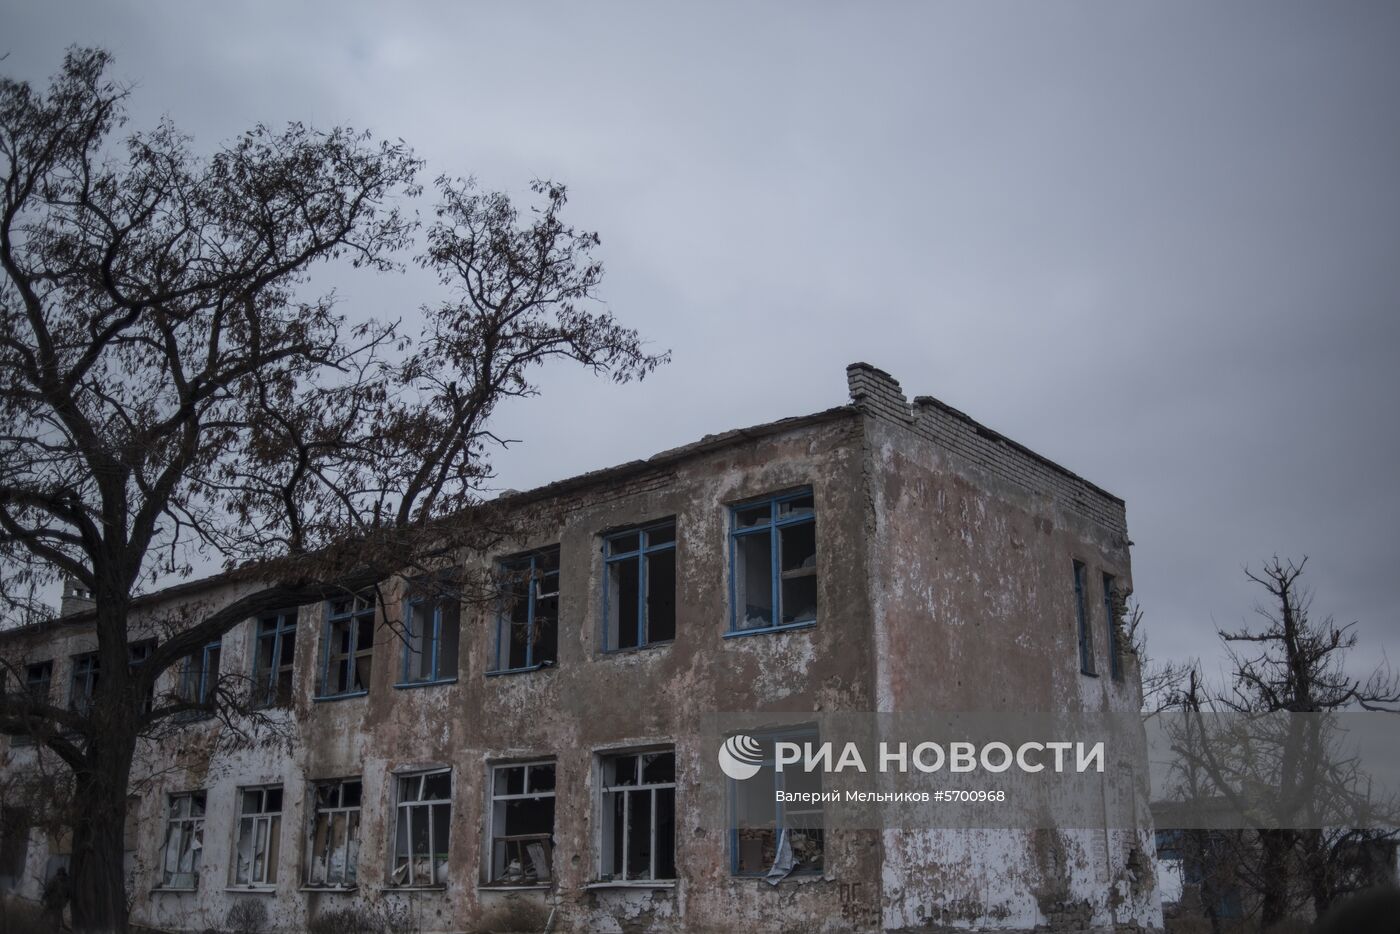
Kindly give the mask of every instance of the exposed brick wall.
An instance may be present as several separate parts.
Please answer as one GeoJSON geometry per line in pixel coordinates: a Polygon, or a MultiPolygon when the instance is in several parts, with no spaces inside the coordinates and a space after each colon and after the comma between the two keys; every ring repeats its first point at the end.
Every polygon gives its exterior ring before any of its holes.
{"type": "Polygon", "coordinates": [[[1000,478],[1016,484],[1033,493],[1052,497],[1061,507],[1126,536],[1126,521],[1123,501],[1082,478],[979,423],[960,411],[929,396],[916,397],[911,408],[898,381],[883,371],[866,363],[854,363],[846,368],[851,399],[870,416],[902,426],[943,449],[1000,478]]]}

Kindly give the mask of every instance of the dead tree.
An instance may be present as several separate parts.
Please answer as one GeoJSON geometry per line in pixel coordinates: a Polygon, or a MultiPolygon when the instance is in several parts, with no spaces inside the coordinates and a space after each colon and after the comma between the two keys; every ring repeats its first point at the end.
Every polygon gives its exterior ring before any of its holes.
{"type": "Polygon", "coordinates": [[[73,710],[14,688],[0,697],[0,732],[31,735],[70,770],[75,808],[71,873],[76,931],[125,930],[127,911],[121,874],[126,795],[138,738],[192,705],[151,695],[160,675],[250,615],[371,587],[411,565],[432,566],[471,538],[492,444],[491,414],[502,399],[535,393],[534,368],[554,358],[569,359],[620,382],[642,377],[665,360],[592,302],[602,269],[590,256],[599,238],[563,223],[564,187],[537,182],[533,211],[523,216],[508,198],[450,178],[437,179],[437,212],[425,229],[402,204],[420,194],[418,161],[403,143],[381,143],[350,129],[254,128],[206,157],[169,123],[119,139],[126,90],[108,78],[105,51],[74,49],[46,91],[8,78],[0,82],[0,588],[8,623],[34,618],[36,587],[69,577],[91,594],[101,673],[90,703],[73,710]],[[310,272],[333,259],[374,270],[394,269],[417,242],[421,264],[439,275],[447,299],[421,311],[421,333],[407,334],[393,321],[347,321],[329,297],[310,294],[310,272]],[[192,573],[194,549],[219,556],[229,576],[248,585],[246,595],[165,632],[141,666],[128,665],[132,600],[158,580],[192,573]]]}

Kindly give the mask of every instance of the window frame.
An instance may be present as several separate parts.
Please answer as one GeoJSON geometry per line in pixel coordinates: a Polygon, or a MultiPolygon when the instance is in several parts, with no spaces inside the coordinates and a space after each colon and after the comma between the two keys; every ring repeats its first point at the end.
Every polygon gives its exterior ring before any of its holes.
{"type": "MultiPolygon", "coordinates": [[[[45,704],[49,704],[52,694],[52,686],[54,666],[53,658],[39,661],[26,663],[24,667],[24,675],[23,690],[33,699],[45,704]],[[35,671],[44,672],[41,678],[35,678],[35,671]],[[42,684],[42,693],[36,689],[42,684]]],[[[11,746],[26,746],[35,744],[34,737],[29,733],[11,735],[10,740],[11,746]]]]}
{"type": "Polygon", "coordinates": [[[560,625],[562,613],[562,552],[559,545],[555,544],[499,559],[497,563],[498,572],[503,579],[510,574],[526,570],[526,579],[529,583],[526,628],[526,648],[525,665],[513,668],[503,666],[502,658],[504,646],[505,665],[509,665],[509,650],[506,642],[512,622],[509,617],[510,608],[503,605],[497,608],[492,664],[486,675],[492,676],[534,671],[558,665],[560,625]],[[535,662],[534,634],[536,625],[536,604],[538,599],[552,595],[556,603],[555,632],[555,658],[535,662]],[[537,565],[540,559],[552,553],[555,559],[555,568],[537,576],[537,565]],[[555,577],[555,590],[541,594],[538,581],[552,573],[555,577]],[[528,569],[522,568],[527,563],[528,569]]]}
{"type": "MultiPolygon", "coordinates": [[[[211,693],[216,686],[222,661],[222,638],[208,642],[198,650],[186,656],[179,677],[178,693],[181,700],[186,703],[199,704],[206,704],[211,693]],[[216,663],[211,667],[210,655],[218,652],[216,663]],[[196,669],[194,661],[197,656],[199,660],[197,679],[195,675],[196,669]],[[190,690],[193,682],[194,690],[190,690]]],[[[187,711],[185,715],[188,719],[198,719],[212,716],[212,711],[187,711]]]]}
{"type": "Polygon", "coordinates": [[[553,887],[557,878],[554,867],[555,838],[558,818],[558,761],[554,758],[536,758],[536,759],[488,762],[488,771],[485,847],[486,857],[482,865],[482,888],[545,889],[553,887]],[[546,844],[546,860],[550,878],[546,881],[524,882],[515,883],[496,877],[495,860],[497,841],[522,842],[527,839],[543,840],[546,844]],[[553,798],[554,811],[551,821],[551,831],[547,834],[506,835],[503,827],[498,835],[496,824],[496,805],[500,802],[523,800],[538,800],[542,798],[553,798]],[[520,793],[498,792],[498,782],[501,771],[523,767],[522,789],[520,793]],[[532,792],[530,784],[530,770],[539,766],[547,766],[554,770],[554,785],[546,791],[532,792]]]}
{"type": "Polygon", "coordinates": [[[286,803],[283,785],[279,783],[240,786],[236,787],[237,805],[234,819],[229,888],[241,891],[266,891],[275,889],[278,883],[279,865],[283,852],[282,841],[283,825],[286,803]],[[239,854],[243,839],[245,821],[251,824],[252,842],[250,873],[250,881],[239,882],[239,854]],[[260,879],[252,879],[258,858],[256,847],[260,825],[264,828],[263,872],[260,879]],[[263,810],[244,812],[249,793],[259,794],[263,810]],[[279,808],[275,811],[267,810],[267,795],[274,790],[279,794],[279,808]]]}
{"type": "Polygon", "coordinates": [[[595,870],[596,884],[626,886],[673,885],[678,879],[676,825],[676,795],[678,783],[678,759],[674,744],[642,747],[601,750],[596,755],[598,764],[597,825],[595,870]],[[645,877],[627,878],[630,837],[630,795],[650,791],[651,810],[649,831],[651,847],[649,875],[645,877]],[[671,814],[672,835],[670,860],[674,875],[657,877],[657,865],[658,791],[671,790],[671,814]],[[604,839],[610,816],[610,795],[624,795],[622,871],[609,873],[604,870],[609,854],[604,839]],[[669,754],[672,758],[672,781],[647,783],[643,781],[641,756],[657,753],[669,754]],[[605,776],[609,761],[637,757],[637,782],[633,784],[607,784],[605,776]]]}
{"type": "Polygon", "coordinates": [[[313,699],[319,701],[363,696],[369,693],[370,684],[366,683],[362,688],[339,691],[329,691],[333,655],[338,662],[349,664],[351,673],[358,671],[358,661],[363,655],[370,659],[367,681],[373,676],[374,628],[377,624],[377,601],[373,591],[344,595],[338,599],[348,601],[351,609],[337,614],[333,609],[338,600],[332,599],[324,601],[324,617],[322,629],[322,643],[316,693],[313,699]],[[333,630],[338,623],[349,624],[350,646],[346,653],[333,652],[333,630]],[[359,644],[360,623],[364,617],[369,617],[371,625],[370,643],[367,649],[359,644]]]}
{"type": "Polygon", "coordinates": [[[1114,681],[1122,681],[1124,676],[1118,641],[1118,633],[1116,624],[1115,599],[1117,592],[1116,587],[1117,577],[1107,572],[1101,572],[1101,579],[1107,634],[1107,647],[1109,654],[1110,679],[1114,681]]]}
{"type": "Polygon", "coordinates": [[[1073,566],[1074,595],[1076,615],[1080,674],[1097,677],[1092,632],[1090,627],[1087,600],[1087,567],[1084,562],[1074,559],[1073,566]]]}
{"type": "Polygon", "coordinates": [[[295,699],[295,639],[297,635],[298,609],[293,608],[271,612],[255,618],[254,626],[253,677],[253,690],[257,693],[252,702],[253,709],[268,709],[293,706],[295,699]],[[285,705],[277,698],[276,685],[283,668],[287,669],[290,686],[285,705]],[[265,672],[261,666],[261,647],[263,640],[270,638],[273,642],[273,653],[265,672]],[[289,634],[294,638],[292,658],[283,662],[284,639],[289,634]],[[278,622],[272,630],[263,631],[263,623],[274,619],[278,622]],[[262,684],[259,679],[264,677],[267,683],[262,684]]]}
{"type": "Polygon", "coordinates": [[[197,891],[203,866],[202,855],[204,847],[204,825],[207,815],[207,791],[203,790],[181,791],[166,794],[165,812],[162,822],[164,832],[159,866],[160,880],[155,889],[166,891],[197,891]],[[199,847],[190,846],[192,867],[187,874],[193,878],[189,885],[175,885],[168,881],[169,850],[172,839],[171,828],[176,824],[180,825],[182,845],[187,833],[191,841],[198,835],[199,847]],[[176,802],[183,799],[190,801],[184,814],[176,815],[175,810],[176,802]],[[193,814],[193,804],[196,798],[201,801],[201,814],[193,814]]]}
{"type": "MultiPolygon", "coordinates": [[[[422,580],[409,583],[402,601],[402,618],[405,638],[401,656],[400,677],[395,684],[395,688],[410,688],[455,683],[460,675],[461,628],[462,602],[459,596],[451,597],[445,591],[414,594],[414,587],[424,584],[422,580]],[[410,674],[413,655],[412,642],[412,630],[415,607],[433,600],[433,623],[431,676],[426,678],[412,678],[410,674]],[[458,631],[456,646],[458,657],[454,659],[454,674],[444,676],[442,664],[444,656],[442,652],[443,628],[443,600],[455,599],[457,603],[458,631]]],[[[439,583],[432,586],[434,591],[447,585],[439,583]]]]}
{"type": "MultiPolygon", "coordinates": [[[[678,532],[676,519],[672,517],[643,525],[609,532],[603,538],[604,573],[603,578],[602,653],[626,652],[672,643],[675,639],[675,612],[679,602],[673,599],[672,635],[668,638],[655,640],[649,638],[650,622],[648,608],[649,559],[653,555],[669,552],[677,556],[673,561],[678,565],[678,532]],[[638,561],[637,615],[636,626],[637,643],[621,647],[619,634],[613,631],[611,616],[611,601],[612,595],[611,566],[632,560],[638,561]],[[611,549],[614,542],[634,535],[638,537],[638,547],[630,551],[613,553],[611,549]],[[671,529],[671,537],[669,541],[654,545],[650,544],[650,536],[659,529],[671,529]]],[[[678,587],[678,579],[672,585],[678,587]]]]}
{"type": "Polygon", "coordinates": [[[69,709],[84,716],[88,715],[97,687],[101,672],[99,653],[95,650],[71,655],[69,709]],[[80,679],[84,687],[79,689],[80,679]]]}
{"type": "Polygon", "coordinates": [[[443,766],[393,773],[394,812],[392,829],[389,838],[390,870],[385,881],[385,890],[433,890],[446,888],[451,856],[451,828],[455,790],[452,766],[443,766]],[[418,882],[415,877],[411,812],[416,808],[428,808],[429,851],[428,855],[433,881],[426,883],[418,882]],[[438,878],[437,855],[435,851],[433,808],[447,807],[448,847],[444,854],[443,879],[438,878]],[[424,799],[421,794],[425,778],[441,774],[448,775],[448,792],[445,798],[424,799]],[[403,883],[394,883],[393,878],[399,857],[398,842],[400,826],[406,826],[408,880],[403,883]],[[404,782],[419,778],[419,797],[410,801],[403,798],[404,782]]]}
{"type": "MultiPolygon", "coordinates": [[[[809,485],[779,493],[749,499],[729,505],[729,585],[730,619],[725,638],[809,628],[817,626],[821,615],[819,605],[813,618],[784,623],[782,602],[781,529],[808,524],[813,525],[813,539],[817,543],[817,506],[814,488],[809,485]],[[738,583],[737,564],[740,539],[764,533],[770,536],[770,598],[774,623],[761,627],[741,627],[738,603],[738,583]],[[769,506],[769,518],[765,524],[738,528],[738,513],[752,509],[766,502],[769,506]],[[812,498],[811,514],[783,519],[779,515],[779,507],[784,503],[806,498],[812,498]]],[[[815,559],[811,576],[816,578],[818,604],[820,600],[820,576],[815,559]]],[[[819,542],[814,551],[814,557],[820,554],[819,542]]]]}
{"type": "MultiPolygon", "coordinates": [[[[783,879],[795,876],[819,876],[825,872],[826,862],[825,807],[822,803],[792,806],[786,802],[777,799],[777,792],[785,790],[784,773],[773,768],[773,805],[775,846],[780,842],[782,833],[787,829],[785,818],[788,813],[818,813],[822,815],[822,862],[820,866],[808,868],[796,868],[783,879]]],[[[772,868],[759,871],[740,871],[739,823],[737,814],[739,797],[736,793],[740,782],[727,777],[729,824],[730,875],[734,878],[765,878],[772,868]]],[[[752,732],[748,734],[770,746],[779,741],[810,742],[815,747],[821,741],[818,729],[814,726],[752,732]]],[[[776,756],[765,752],[763,767],[775,766],[776,756]]]]}
{"type": "Polygon", "coordinates": [[[326,779],[309,782],[308,817],[306,836],[306,864],[302,879],[303,888],[321,891],[348,891],[358,888],[358,861],[360,854],[360,834],[362,823],[364,784],[362,776],[335,779],[326,779]],[[346,829],[340,882],[330,882],[331,864],[329,845],[326,854],[325,881],[317,882],[314,878],[318,822],[321,815],[329,815],[327,837],[328,845],[332,839],[336,816],[344,815],[346,829]],[[332,807],[322,807],[319,803],[318,791],[325,786],[335,786],[338,803],[332,807]],[[346,786],[353,783],[360,786],[359,804],[349,806],[344,804],[346,786]],[[352,816],[354,820],[353,832],[349,829],[352,816]],[[354,855],[351,860],[352,846],[354,855]]]}

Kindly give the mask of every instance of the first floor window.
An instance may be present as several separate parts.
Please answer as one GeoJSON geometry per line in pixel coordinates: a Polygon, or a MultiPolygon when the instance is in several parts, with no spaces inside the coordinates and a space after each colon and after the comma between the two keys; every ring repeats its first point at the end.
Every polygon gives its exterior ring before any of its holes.
{"type": "Polygon", "coordinates": [[[234,864],[234,881],[235,885],[268,886],[275,884],[280,853],[280,828],[283,794],[281,786],[239,788],[238,825],[234,864]]]}
{"type": "Polygon", "coordinates": [[[393,865],[390,881],[392,885],[414,887],[443,885],[446,881],[449,855],[451,812],[451,775],[450,768],[397,776],[397,789],[393,865]]]}
{"type": "Polygon", "coordinates": [[[731,571],[733,602],[732,631],[759,630],[811,624],[817,620],[817,541],[813,491],[808,489],[734,507],[731,516],[731,571]]]}
{"type": "Polygon", "coordinates": [[[491,805],[489,816],[490,852],[489,883],[502,885],[543,885],[552,882],[552,859],[555,806],[555,763],[551,761],[493,766],[492,770],[491,805]]]}
{"type": "Polygon", "coordinates": [[[293,692],[293,678],[296,632],[296,610],[287,611],[258,619],[254,667],[254,705],[264,707],[290,706],[293,692]]]}
{"type": "Polygon", "coordinates": [[[69,705],[71,709],[83,715],[89,714],[99,679],[100,669],[99,655],[95,652],[73,656],[69,705]]]}
{"type": "Polygon", "coordinates": [[[30,828],[30,816],[28,810],[7,805],[0,807],[0,880],[4,880],[7,887],[16,886],[23,875],[28,853],[28,840],[30,828]]]}
{"type": "Polygon", "coordinates": [[[162,887],[189,889],[196,887],[202,859],[203,837],[206,796],[201,792],[173,794],[168,797],[161,880],[162,887]]]}
{"type": "Polygon", "coordinates": [[[375,601],[373,591],[356,596],[348,596],[327,602],[324,644],[324,665],[321,677],[320,697],[333,697],[366,692],[369,688],[374,644],[375,618],[375,601]]]}
{"type": "Polygon", "coordinates": [[[601,762],[601,843],[600,878],[605,881],[668,880],[675,878],[675,749],[666,749],[605,756],[601,762]]]}
{"type": "Polygon", "coordinates": [[[503,561],[500,568],[503,605],[497,619],[496,653],[493,670],[502,671],[528,670],[557,662],[560,552],[557,546],[503,561]]]}
{"type": "Polygon", "coordinates": [[[308,886],[324,887],[351,887],[356,884],[362,785],[359,779],[317,782],[313,787],[307,882],[308,886]]]}
{"type": "Polygon", "coordinates": [[[775,767],[775,743],[779,741],[816,744],[818,740],[814,730],[761,735],[757,737],[762,763],[759,773],[744,782],[730,781],[733,824],[731,830],[731,868],[736,875],[762,875],[775,880],[795,872],[813,872],[822,870],[824,849],[823,813],[821,803],[798,803],[777,801],[778,792],[821,794],[821,771],[806,772],[799,767],[778,771],[775,767]]]}

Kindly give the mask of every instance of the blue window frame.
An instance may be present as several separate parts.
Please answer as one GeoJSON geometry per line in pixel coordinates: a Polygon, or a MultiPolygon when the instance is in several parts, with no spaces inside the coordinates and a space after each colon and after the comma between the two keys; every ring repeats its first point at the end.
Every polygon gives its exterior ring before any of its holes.
{"type": "Polygon", "coordinates": [[[811,803],[785,802],[778,800],[778,792],[821,794],[823,774],[819,768],[807,773],[799,763],[778,771],[775,765],[775,744],[780,741],[816,745],[819,741],[816,728],[803,727],[751,735],[762,751],[752,761],[761,767],[755,775],[742,781],[728,780],[730,812],[730,852],[731,874],[738,876],[774,876],[779,879],[791,872],[820,872],[823,866],[824,842],[823,806],[818,799],[811,803]]]}
{"type": "Polygon", "coordinates": [[[434,577],[413,582],[404,601],[405,644],[403,652],[400,687],[449,682],[454,681],[458,674],[461,604],[459,592],[445,577],[434,577]]]}
{"type": "Polygon", "coordinates": [[[1107,631],[1107,644],[1109,653],[1110,675],[1113,680],[1122,680],[1122,670],[1118,641],[1117,612],[1115,606],[1115,578],[1105,572],[1102,577],[1103,598],[1107,631]]]}
{"type": "Polygon", "coordinates": [[[503,560],[499,566],[501,606],[497,614],[496,637],[492,673],[532,670],[555,664],[557,660],[560,552],[558,546],[548,548],[503,560]]]}
{"type": "Polygon", "coordinates": [[[611,651],[673,641],[675,634],[676,600],[676,527],[673,519],[662,523],[609,535],[605,540],[604,613],[603,651],[611,651]]]}
{"type": "Polygon", "coordinates": [[[731,635],[814,625],[817,619],[817,541],[813,491],[808,488],[734,506],[731,510],[730,559],[731,635]]]}
{"type": "Polygon", "coordinates": [[[349,595],[326,601],[320,679],[318,699],[362,695],[368,691],[372,668],[376,611],[375,594],[371,592],[349,595]]]}
{"type": "Polygon", "coordinates": [[[180,685],[179,694],[182,701],[193,704],[204,704],[212,702],[218,681],[222,647],[221,640],[215,640],[187,656],[180,674],[180,685]]]}
{"type": "Polygon", "coordinates": [[[257,623],[253,678],[254,706],[261,707],[290,706],[292,697],[296,631],[296,610],[290,609],[260,618],[257,623]]]}
{"type": "Polygon", "coordinates": [[[1082,562],[1075,560],[1073,564],[1074,591],[1078,638],[1078,647],[1081,673],[1096,676],[1091,629],[1089,628],[1086,601],[1086,568],[1082,562]]]}
{"type": "Polygon", "coordinates": [[[69,708],[85,716],[91,713],[92,703],[100,676],[100,662],[98,653],[90,652],[73,656],[70,686],[69,708]]]}

